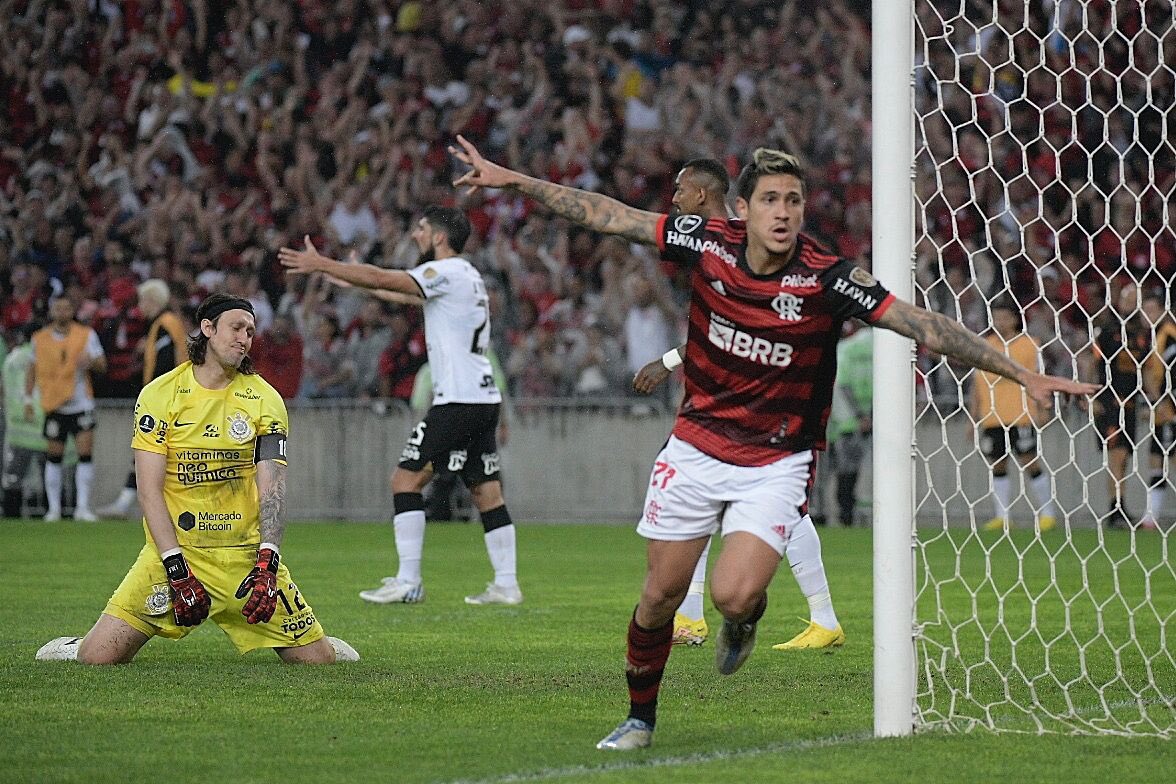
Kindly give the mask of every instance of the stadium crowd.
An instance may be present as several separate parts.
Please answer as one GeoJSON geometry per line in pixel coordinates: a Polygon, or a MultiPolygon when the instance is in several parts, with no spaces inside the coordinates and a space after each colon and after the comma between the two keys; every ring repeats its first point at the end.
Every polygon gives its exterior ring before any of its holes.
{"type": "MultiPolygon", "coordinates": [[[[51,292],[67,293],[102,340],[109,363],[96,392],[106,397],[134,397],[141,382],[143,319],[134,287],[148,277],[168,282],[176,311],[188,314],[213,289],[247,297],[257,312],[262,369],[288,398],[408,397],[425,355],[419,310],[372,301],[324,279],[283,276],[275,251],[309,234],[327,254],[401,268],[416,263],[408,232],[424,204],[460,204],[476,229],[466,252],[491,287],[494,348],[516,397],[625,395],[633,372],[681,341],[686,281],[665,276],[648,251],[572,227],[511,193],[460,195],[450,185],[458,169],[445,147],[460,132],[490,157],[542,178],[604,192],[637,207],[666,211],[680,164],[697,156],[717,157],[734,173],[758,145],[797,152],[809,168],[809,232],[849,259],[869,267],[871,190],[868,3],[848,0],[779,3],[762,0],[592,0],[422,3],[417,0],[0,0],[0,301],[8,340],[44,315],[51,292]]],[[[1004,0],[973,0],[947,14],[920,3],[918,83],[918,287],[928,303],[978,330],[988,323],[988,302],[1011,293],[1028,313],[1029,329],[1045,345],[1048,373],[1068,369],[1071,351],[1089,345],[1089,320],[1100,316],[1116,279],[1172,280],[1176,246],[1165,210],[1173,195],[1173,149],[1161,130],[1173,96],[1173,72],[1158,59],[1159,24],[1172,16],[1157,3],[1088,3],[1087,33],[1073,8],[1034,3],[1027,22],[1004,0]]]]}

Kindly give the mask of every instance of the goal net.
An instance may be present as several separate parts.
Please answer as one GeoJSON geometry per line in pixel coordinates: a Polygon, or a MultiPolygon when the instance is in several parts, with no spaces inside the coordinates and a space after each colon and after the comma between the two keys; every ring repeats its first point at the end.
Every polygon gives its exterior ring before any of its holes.
{"type": "Polygon", "coordinates": [[[1001,339],[1012,353],[1017,332],[1033,338],[1032,361],[1050,373],[1108,383],[1094,402],[1062,401],[1028,427],[992,428],[992,416],[976,421],[1009,392],[982,375],[921,351],[916,358],[914,529],[915,728],[1171,736],[1176,732],[1176,577],[1169,548],[1175,542],[1171,427],[1174,348],[1164,340],[1172,320],[1176,242],[1176,147],[1176,18],[1170,1],[914,0],[914,125],[915,299],[980,333],[1002,317],[1014,325],[1001,339]]]}

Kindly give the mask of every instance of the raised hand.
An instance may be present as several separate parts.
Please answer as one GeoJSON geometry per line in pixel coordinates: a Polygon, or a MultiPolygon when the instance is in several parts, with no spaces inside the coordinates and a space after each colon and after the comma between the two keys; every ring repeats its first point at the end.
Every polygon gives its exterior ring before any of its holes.
{"type": "Polygon", "coordinates": [[[448,150],[460,161],[472,169],[453,182],[455,187],[468,186],[468,192],[472,193],[480,187],[495,188],[507,187],[516,181],[517,174],[509,169],[485,160],[475,147],[461,135],[457,135],[457,141],[460,147],[449,145],[448,150]]]}
{"type": "Polygon", "coordinates": [[[279,250],[279,260],[282,266],[286,267],[289,272],[295,274],[309,274],[315,272],[323,271],[324,267],[322,263],[330,260],[318,252],[308,234],[304,238],[305,247],[301,250],[285,247],[279,250]]]}

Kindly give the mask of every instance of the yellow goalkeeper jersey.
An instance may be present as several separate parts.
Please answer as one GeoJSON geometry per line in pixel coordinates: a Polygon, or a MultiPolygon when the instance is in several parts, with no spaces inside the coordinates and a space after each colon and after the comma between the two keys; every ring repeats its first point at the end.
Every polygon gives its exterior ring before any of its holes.
{"type": "MultiPolygon", "coordinates": [[[[259,544],[259,498],[256,483],[255,445],[260,435],[287,435],[288,415],[280,394],[259,375],[238,374],[224,390],[211,390],[201,387],[194,377],[192,363],[187,361],[143,387],[135,406],[132,449],[167,455],[164,495],[181,547],[220,547],[259,544]]],[[[281,458],[273,458],[285,465],[284,439],[281,443],[281,458]]],[[[151,538],[144,519],[144,528],[150,542],[151,538]]]]}
{"type": "MultiPolygon", "coordinates": [[[[993,373],[978,371],[973,390],[974,408],[973,413],[977,420],[977,427],[982,428],[1032,425],[1038,414],[1036,404],[1030,400],[1018,383],[993,373]]],[[[1037,342],[1027,334],[1018,334],[1008,344],[994,332],[984,338],[997,350],[1005,354],[1014,362],[1033,371],[1039,370],[1039,352],[1037,342]]]]}

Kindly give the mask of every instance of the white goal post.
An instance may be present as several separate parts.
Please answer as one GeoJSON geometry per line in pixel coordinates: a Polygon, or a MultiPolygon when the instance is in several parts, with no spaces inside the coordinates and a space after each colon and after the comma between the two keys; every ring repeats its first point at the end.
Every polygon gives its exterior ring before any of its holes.
{"type": "MultiPolygon", "coordinates": [[[[910,735],[915,719],[915,649],[912,637],[914,597],[913,534],[913,425],[914,391],[912,342],[895,333],[874,329],[873,499],[874,571],[874,728],[877,736],[910,735]]],[[[872,179],[873,217],[872,240],[874,273],[902,300],[913,300],[913,213],[912,0],[872,4],[872,85],[873,131],[872,179]]]]}
{"type": "Polygon", "coordinates": [[[872,3],[873,271],[898,297],[937,310],[977,331],[988,328],[995,308],[1015,312],[1047,372],[1099,381],[1117,372],[1129,386],[1084,405],[1066,400],[1019,435],[1006,434],[1004,457],[993,453],[991,432],[975,426],[972,394],[978,374],[915,350],[911,342],[885,330],[874,330],[874,735],[900,736],[923,730],[1176,736],[1176,571],[1169,553],[1176,536],[1171,513],[1176,482],[1176,447],[1159,434],[1175,409],[1176,348],[1162,357],[1163,330],[1171,330],[1176,292],[1176,142],[1176,3],[1169,0],[895,0],[872,3]],[[1116,335],[1122,350],[1108,357],[1116,335]]]}

